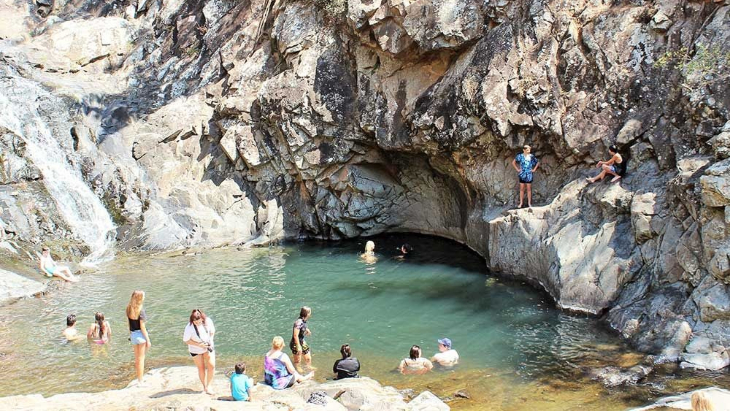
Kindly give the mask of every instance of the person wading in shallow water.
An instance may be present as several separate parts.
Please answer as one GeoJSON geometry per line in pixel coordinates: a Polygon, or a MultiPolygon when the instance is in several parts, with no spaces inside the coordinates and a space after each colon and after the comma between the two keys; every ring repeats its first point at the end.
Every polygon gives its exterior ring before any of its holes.
{"type": "Polygon", "coordinates": [[[95,322],[90,327],[87,333],[87,338],[91,341],[97,344],[104,344],[108,342],[111,337],[111,330],[110,326],[103,313],[97,312],[95,315],[95,322]]]}
{"type": "Polygon", "coordinates": [[[290,348],[294,357],[294,364],[300,364],[303,355],[306,366],[312,369],[310,348],[305,340],[305,336],[311,335],[311,332],[308,328],[307,321],[311,316],[312,311],[310,307],[305,306],[301,308],[299,317],[293,325],[292,336],[290,343],[290,348]]]}
{"type": "Polygon", "coordinates": [[[528,145],[523,145],[523,152],[516,156],[512,163],[513,168],[518,172],[519,186],[519,203],[518,208],[523,208],[524,194],[527,190],[527,199],[528,207],[532,207],[531,200],[531,186],[533,179],[533,174],[537,169],[539,165],[539,161],[531,152],[531,147],[528,145]]]}

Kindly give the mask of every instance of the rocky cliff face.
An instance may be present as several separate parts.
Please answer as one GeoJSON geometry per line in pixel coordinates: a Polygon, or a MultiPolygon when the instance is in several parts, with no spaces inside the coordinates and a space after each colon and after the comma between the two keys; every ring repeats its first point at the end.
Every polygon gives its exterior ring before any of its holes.
{"type": "MultiPolygon", "coordinates": [[[[4,0],[1,38],[3,85],[22,92],[10,94],[15,118],[24,118],[19,106],[46,114],[64,153],[110,210],[116,222],[118,246],[132,250],[232,244],[262,244],[286,238],[341,239],[401,230],[454,238],[481,253],[492,270],[541,284],[563,308],[600,315],[639,348],[657,355],[657,361],[684,361],[685,365],[719,369],[730,363],[730,240],[728,233],[730,197],[730,137],[728,75],[730,60],[730,6],[727,1],[363,0],[118,1],[107,3],[80,0],[31,2],[4,0]],[[509,163],[525,142],[541,160],[533,188],[535,208],[516,211],[516,176],[509,163]],[[585,183],[613,143],[628,162],[628,172],[619,183],[585,183]],[[54,102],[45,108],[34,96],[49,94],[54,102]]],[[[28,127],[3,127],[2,234],[19,249],[61,229],[71,241],[75,234],[45,188],[49,179],[22,150],[28,127]]]]}

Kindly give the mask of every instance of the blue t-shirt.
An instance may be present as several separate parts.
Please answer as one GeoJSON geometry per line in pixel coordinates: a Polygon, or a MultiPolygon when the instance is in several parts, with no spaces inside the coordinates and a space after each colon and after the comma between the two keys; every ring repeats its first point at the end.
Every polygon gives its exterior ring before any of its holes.
{"type": "Polygon", "coordinates": [[[231,376],[231,385],[232,397],[237,401],[248,401],[249,397],[248,394],[248,390],[254,385],[253,380],[244,374],[233,373],[231,376]]]}

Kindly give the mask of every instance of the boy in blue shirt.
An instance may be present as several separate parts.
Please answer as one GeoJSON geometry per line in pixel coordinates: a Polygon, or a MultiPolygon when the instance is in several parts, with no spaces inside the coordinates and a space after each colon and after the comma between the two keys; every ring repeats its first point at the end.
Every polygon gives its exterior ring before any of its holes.
{"type": "Polygon", "coordinates": [[[239,363],[235,365],[235,373],[232,374],[230,379],[232,396],[236,401],[250,401],[250,389],[254,384],[253,380],[244,374],[246,367],[246,363],[239,363]]]}

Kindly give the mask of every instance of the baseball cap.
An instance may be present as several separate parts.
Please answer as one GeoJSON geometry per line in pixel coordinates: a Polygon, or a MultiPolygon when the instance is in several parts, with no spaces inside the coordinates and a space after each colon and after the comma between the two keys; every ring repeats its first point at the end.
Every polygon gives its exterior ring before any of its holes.
{"type": "Polygon", "coordinates": [[[441,344],[445,346],[450,349],[452,345],[452,343],[450,339],[448,338],[443,338],[437,340],[439,344],[441,344]]]}

